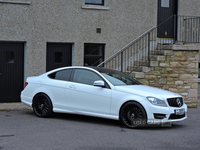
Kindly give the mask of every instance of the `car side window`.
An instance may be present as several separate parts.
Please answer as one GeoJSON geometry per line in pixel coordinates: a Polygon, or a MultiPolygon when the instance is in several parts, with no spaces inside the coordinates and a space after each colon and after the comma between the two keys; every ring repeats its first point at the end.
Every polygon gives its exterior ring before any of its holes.
{"type": "Polygon", "coordinates": [[[80,69],[76,69],[74,73],[73,82],[81,83],[84,84],[93,85],[94,81],[101,80],[103,80],[99,75],[94,72],[90,71],[91,70],[80,69]]]}
{"type": "Polygon", "coordinates": [[[68,81],[70,80],[70,76],[71,76],[72,69],[64,69],[66,70],[62,70],[51,74],[47,76],[51,77],[50,78],[59,80],[68,81]]]}

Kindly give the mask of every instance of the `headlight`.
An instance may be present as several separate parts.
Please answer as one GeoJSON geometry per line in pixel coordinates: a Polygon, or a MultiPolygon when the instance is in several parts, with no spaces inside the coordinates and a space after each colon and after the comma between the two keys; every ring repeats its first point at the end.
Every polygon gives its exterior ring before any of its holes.
{"type": "Polygon", "coordinates": [[[165,101],[159,99],[154,97],[147,97],[148,101],[152,104],[158,106],[160,106],[167,107],[167,103],[166,105],[165,101]]]}

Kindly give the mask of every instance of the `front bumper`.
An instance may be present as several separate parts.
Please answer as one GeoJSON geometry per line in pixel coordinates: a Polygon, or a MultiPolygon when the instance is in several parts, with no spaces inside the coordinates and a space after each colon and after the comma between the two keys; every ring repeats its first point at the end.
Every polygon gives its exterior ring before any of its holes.
{"type": "Polygon", "coordinates": [[[184,103],[182,107],[174,107],[166,106],[168,107],[163,107],[152,105],[149,106],[149,103],[147,107],[145,107],[147,115],[147,124],[153,124],[162,123],[166,123],[180,121],[185,120],[187,117],[187,105],[184,103]]]}

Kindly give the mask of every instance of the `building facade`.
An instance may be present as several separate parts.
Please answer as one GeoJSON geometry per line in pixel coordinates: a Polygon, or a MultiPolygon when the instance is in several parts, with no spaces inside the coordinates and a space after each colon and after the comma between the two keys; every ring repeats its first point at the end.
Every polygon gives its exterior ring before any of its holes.
{"type": "Polygon", "coordinates": [[[51,0],[0,0],[0,80],[1,84],[0,91],[0,102],[6,102],[19,101],[19,94],[23,87],[26,77],[38,75],[55,68],[74,65],[86,66],[97,65],[108,58],[122,48],[142,34],[153,27],[156,27],[159,21],[158,17],[162,12],[172,8],[171,13],[177,15],[196,16],[200,16],[200,12],[199,8],[200,4],[200,0],[150,0],[152,1],[144,0],[72,0],[59,0],[55,1],[51,0]],[[160,12],[159,6],[162,10],[160,12]]]}

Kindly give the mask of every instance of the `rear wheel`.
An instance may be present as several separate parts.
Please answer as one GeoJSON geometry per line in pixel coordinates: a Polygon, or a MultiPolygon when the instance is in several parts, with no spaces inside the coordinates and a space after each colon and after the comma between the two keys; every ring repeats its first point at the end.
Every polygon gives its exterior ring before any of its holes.
{"type": "Polygon", "coordinates": [[[141,127],[145,125],[146,125],[146,119],[147,121],[146,114],[146,113],[143,107],[139,104],[135,102],[131,102],[127,103],[123,106],[122,107],[120,113],[120,119],[121,121],[126,127],[131,128],[136,128],[141,127]]]}
{"type": "Polygon", "coordinates": [[[52,114],[53,110],[52,112],[53,109],[52,104],[50,99],[47,95],[43,94],[39,94],[35,96],[33,100],[33,105],[32,103],[33,110],[36,115],[40,117],[48,117],[52,114]]]}

